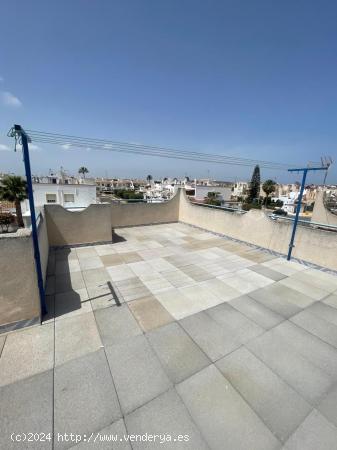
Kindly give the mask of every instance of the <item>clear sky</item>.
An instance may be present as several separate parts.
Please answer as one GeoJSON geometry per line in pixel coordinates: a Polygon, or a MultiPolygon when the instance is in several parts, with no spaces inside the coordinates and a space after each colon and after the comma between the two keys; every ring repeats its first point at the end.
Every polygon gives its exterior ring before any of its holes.
{"type": "MultiPolygon", "coordinates": [[[[192,0],[58,0],[53,2],[42,0],[2,0],[0,14],[0,171],[24,172],[20,155],[12,152],[13,142],[5,135],[14,122],[26,128],[69,134],[165,146],[182,149],[217,153],[303,165],[309,161],[319,161],[321,155],[337,156],[337,1],[287,0],[206,1],[192,0]]],[[[111,153],[59,148],[39,144],[32,152],[33,173],[42,174],[62,166],[74,174],[81,165],[87,166],[92,175],[105,176],[184,176],[211,177],[219,179],[250,178],[252,169],[111,153]]],[[[284,181],[299,179],[298,175],[263,171],[262,178],[271,177],[284,181]]],[[[337,162],[328,176],[328,181],[337,183],[337,162]]],[[[321,174],[308,181],[323,181],[321,174]]]]}

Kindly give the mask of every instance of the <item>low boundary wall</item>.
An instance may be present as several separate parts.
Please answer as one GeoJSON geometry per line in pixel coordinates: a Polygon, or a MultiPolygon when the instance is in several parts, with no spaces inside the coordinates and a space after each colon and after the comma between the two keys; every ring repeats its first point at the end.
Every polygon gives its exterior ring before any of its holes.
{"type": "Polygon", "coordinates": [[[163,223],[178,222],[179,218],[179,195],[175,195],[171,200],[163,203],[129,203],[111,204],[111,221],[114,228],[126,226],[146,225],[163,223]]]}
{"type": "MultiPolygon", "coordinates": [[[[225,235],[240,240],[286,255],[288,250],[292,226],[291,222],[286,223],[268,218],[264,212],[259,210],[251,210],[244,214],[215,209],[201,207],[189,201],[184,191],[180,189],[179,220],[185,223],[197,226],[207,230],[225,235]]],[[[294,257],[331,269],[337,270],[337,234],[332,232],[314,229],[307,227],[298,226],[295,241],[295,246],[292,253],[294,257]]]]}
{"type": "Polygon", "coordinates": [[[120,227],[176,222],[179,220],[179,194],[166,203],[147,203],[93,204],[81,211],[70,211],[65,209],[59,205],[45,205],[45,211],[50,246],[59,246],[76,245],[103,242],[107,242],[112,240],[112,229],[120,227]]]}
{"type": "MultiPolygon", "coordinates": [[[[40,301],[35,264],[33,245],[31,230],[27,229],[20,229],[15,233],[4,234],[0,235],[0,333],[39,322],[41,313],[40,308],[40,301]]],[[[45,218],[42,213],[39,217],[38,230],[39,245],[43,277],[45,283],[49,251],[47,227],[45,218]]]]}
{"type": "Polygon", "coordinates": [[[62,246],[111,241],[112,237],[111,212],[111,206],[108,204],[93,204],[83,210],[79,211],[69,211],[59,205],[45,205],[45,212],[46,216],[49,241],[49,246],[62,246]]]}
{"type": "Polygon", "coordinates": [[[324,224],[337,226],[337,215],[333,214],[325,207],[323,199],[324,193],[324,191],[319,191],[317,194],[316,201],[315,199],[315,204],[312,216],[312,221],[315,222],[324,224]]]}

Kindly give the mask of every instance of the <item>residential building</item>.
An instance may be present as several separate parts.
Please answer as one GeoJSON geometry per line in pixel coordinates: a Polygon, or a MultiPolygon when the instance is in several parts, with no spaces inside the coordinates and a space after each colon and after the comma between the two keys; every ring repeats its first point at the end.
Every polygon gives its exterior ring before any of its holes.
{"type": "MultiPolygon", "coordinates": [[[[64,172],[56,175],[52,174],[41,177],[33,176],[33,183],[34,199],[36,208],[39,208],[46,204],[58,204],[68,209],[79,209],[88,207],[90,204],[97,203],[96,194],[96,185],[93,179],[78,178],[65,175],[64,172]]],[[[28,198],[21,203],[24,219],[31,217],[28,198]]],[[[29,223],[29,218],[26,222],[29,223]]]]}
{"type": "Polygon", "coordinates": [[[249,187],[249,183],[245,181],[237,181],[239,182],[235,182],[231,190],[232,190],[232,197],[236,198],[239,197],[243,197],[247,195],[248,193],[249,187]]]}
{"type": "Polygon", "coordinates": [[[207,197],[209,192],[215,192],[219,193],[218,198],[219,200],[224,201],[228,201],[231,199],[231,195],[232,193],[231,188],[227,187],[211,186],[202,186],[196,185],[195,188],[195,200],[198,201],[203,201],[205,197],[207,197]]]}

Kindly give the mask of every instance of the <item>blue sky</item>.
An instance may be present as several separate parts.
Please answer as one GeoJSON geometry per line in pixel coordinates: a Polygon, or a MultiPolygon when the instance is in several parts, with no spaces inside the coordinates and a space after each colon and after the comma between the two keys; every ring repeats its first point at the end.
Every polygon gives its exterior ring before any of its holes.
{"type": "MultiPolygon", "coordinates": [[[[12,152],[13,143],[5,135],[12,124],[17,123],[32,129],[195,150],[289,163],[305,164],[309,161],[319,161],[321,154],[336,157],[337,126],[337,2],[333,1],[226,1],[173,0],[167,1],[59,0],[55,2],[2,0],[0,26],[0,171],[23,172],[21,156],[12,152]]],[[[74,174],[80,165],[86,165],[92,175],[105,176],[182,176],[213,177],[219,179],[250,178],[252,169],[118,154],[101,151],[84,151],[37,144],[39,148],[32,148],[33,173],[40,174],[62,166],[74,174]]],[[[262,178],[272,177],[280,181],[297,180],[300,176],[279,172],[262,171],[262,178]]],[[[330,172],[328,181],[337,183],[337,163],[330,172]]],[[[320,174],[309,179],[318,182],[324,177],[320,174]]]]}

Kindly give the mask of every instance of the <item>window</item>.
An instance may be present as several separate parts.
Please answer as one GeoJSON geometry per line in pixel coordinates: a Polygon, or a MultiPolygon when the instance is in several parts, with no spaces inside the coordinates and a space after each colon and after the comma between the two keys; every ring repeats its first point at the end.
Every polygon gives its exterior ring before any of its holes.
{"type": "Polygon", "coordinates": [[[56,203],[57,199],[56,194],[46,194],[46,202],[49,203],[56,203]]]}
{"type": "Polygon", "coordinates": [[[73,203],[74,201],[74,194],[64,194],[64,202],[67,203],[71,203],[69,202],[73,203]]]}

